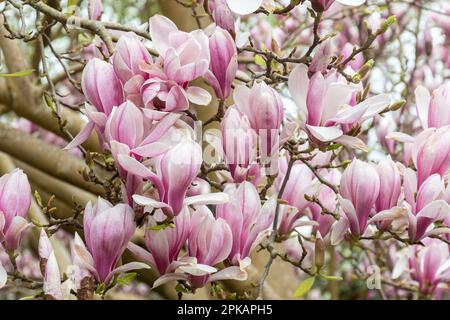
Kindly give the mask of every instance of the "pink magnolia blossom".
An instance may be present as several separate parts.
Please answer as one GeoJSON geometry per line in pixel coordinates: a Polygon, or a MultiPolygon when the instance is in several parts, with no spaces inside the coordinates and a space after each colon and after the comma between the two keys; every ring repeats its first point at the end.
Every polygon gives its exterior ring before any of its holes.
{"type": "Polygon", "coordinates": [[[137,194],[133,196],[134,201],[138,204],[146,207],[161,208],[165,214],[169,217],[177,216],[186,205],[212,203],[220,203],[228,200],[228,197],[222,193],[214,193],[186,198],[187,191],[197,176],[200,171],[202,152],[200,146],[193,141],[189,140],[179,143],[159,158],[157,162],[157,175],[155,173],[132,157],[125,155],[119,155],[118,159],[121,166],[128,172],[146,179],[152,182],[158,192],[158,199],[154,199],[143,196],[137,194]]]}
{"type": "Polygon", "coordinates": [[[181,280],[185,281],[194,288],[200,288],[213,281],[228,280],[233,279],[242,281],[247,279],[247,273],[239,267],[235,266],[228,267],[219,271],[214,266],[222,262],[229,256],[232,249],[233,241],[233,234],[227,222],[221,218],[215,219],[210,210],[205,206],[201,206],[192,214],[191,223],[191,231],[188,240],[188,257],[192,259],[179,267],[180,272],[176,272],[164,275],[154,282],[154,288],[172,280],[181,280]]]}
{"type": "Polygon", "coordinates": [[[437,173],[442,176],[446,174],[450,168],[450,125],[449,125],[436,129],[428,129],[423,131],[420,135],[416,137],[412,149],[412,159],[417,170],[418,174],[418,183],[419,187],[431,174],[437,173]]]}
{"type": "Polygon", "coordinates": [[[231,229],[233,237],[233,244],[232,249],[228,257],[232,264],[236,265],[240,265],[242,261],[249,257],[253,248],[257,246],[272,225],[275,213],[275,200],[269,200],[261,207],[259,195],[254,185],[245,181],[238,185],[228,184],[224,191],[230,195],[230,202],[223,204],[217,206],[216,213],[217,218],[222,218],[227,222],[231,229]]]}
{"type": "Polygon", "coordinates": [[[166,17],[159,15],[155,15],[150,18],[150,33],[154,46],[163,59],[164,63],[164,71],[168,78],[180,84],[183,84],[204,75],[208,69],[210,62],[210,55],[208,42],[208,38],[202,30],[196,30],[190,33],[179,31],[175,24],[166,17]]]}
{"type": "Polygon", "coordinates": [[[191,214],[186,206],[173,221],[175,227],[167,227],[161,230],[154,230],[150,228],[156,226],[156,220],[152,217],[149,218],[148,227],[145,233],[145,244],[148,251],[130,242],[128,248],[138,257],[143,261],[147,263],[157,270],[161,276],[162,275],[175,272],[178,267],[184,264],[190,264],[190,260],[179,256],[182,248],[189,236],[191,228],[191,214]]]}
{"type": "Polygon", "coordinates": [[[429,295],[435,291],[439,283],[443,280],[450,280],[450,257],[448,245],[438,240],[432,239],[426,239],[424,247],[417,245],[410,248],[409,255],[409,266],[411,277],[419,283],[419,288],[422,294],[429,295]]]}
{"type": "Polygon", "coordinates": [[[0,177],[0,243],[3,243],[6,250],[16,250],[20,245],[21,240],[25,232],[30,226],[26,218],[31,204],[31,188],[26,175],[20,169],[16,169],[13,171],[0,177]]]}
{"type": "Polygon", "coordinates": [[[114,70],[117,76],[124,85],[133,77],[139,75],[143,77],[145,76],[145,72],[141,71],[140,68],[141,63],[153,63],[152,59],[148,51],[143,44],[135,34],[130,32],[120,37],[116,45],[116,48],[112,58],[114,70]]]}
{"type": "Polygon", "coordinates": [[[97,58],[93,58],[88,62],[83,71],[82,82],[81,81],[83,92],[87,99],[94,107],[97,112],[105,114],[107,117],[112,111],[113,107],[121,105],[123,101],[123,90],[119,80],[115,73],[112,65],[104,61],[97,58]]]}
{"type": "Polygon", "coordinates": [[[94,20],[100,20],[103,13],[103,9],[102,0],[89,0],[88,3],[88,9],[89,19],[94,20]]]}
{"type": "Polygon", "coordinates": [[[230,107],[226,112],[223,120],[221,124],[221,131],[222,137],[221,146],[218,146],[219,151],[223,151],[225,162],[230,169],[231,174],[235,182],[241,182],[247,178],[249,166],[253,163],[255,156],[255,150],[256,134],[250,126],[250,123],[247,117],[234,107],[230,107]]]}
{"type": "Polygon", "coordinates": [[[233,13],[228,6],[225,0],[208,0],[208,9],[210,12],[216,25],[229,32],[233,36],[236,34],[234,17],[233,13]]]}
{"type": "Polygon", "coordinates": [[[423,86],[418,86],[415,91],[417,110],[423,129],[432,128],[439,128],[450,124],[450,108],[448,107],[450,103],[450,84],[447,83],[442,85],[431,93],[423,86]]]}
{"type": "Polygon", "coordinates": [[[357,138],[345,135],[343,126],[351,126],[357,123],[361,123],[373,117],[385,109],[390,103],[390,99],[389,95],[383,94],[371,97],[356,105],[350,106],[352,98],[357,89],[354,85],[348,84],[341,78],[332,72],[325,77],[319,72],[315,73],[310,80],[308,74],[308,68],[303,65],[298,65],[291,73],[289,77],[289,90],[292,97],[298,108],[298,112],[301,119],[303,128],[315,139],[322,142],[328,142],[332,141],[353,147],[365,149],[364,143],[357,138]]]}
{"type": "Polygon", "coordinates": [[[284,108],[281,98],[278,93],[264,82],[255,83],[251,89],[241,85],[236,87],[234,91],[234,101],[237,109],[241,112],[246,115],[249,120],[251,126],[259,136],[261,148],[264,156],[270,156],[274,147],[277,145],[280,127],[284,117],[284,108]]]}
{"type": "Polygon", "coordinates": [[[83,223],[86,247],[77,233],[73,244],[74,264],[90,272],[95,278],[99,282],[109,283],[115,275],[134,269],[149,268],[145,264],[133,262],[119,267],[117,265],[135,230],[134,213],[129,205],[121,204],[114,206],[102,198],[98,198],[97,203],[93,206],[90,202],[85,206],[83,223]]]}
{"type": "Polygon", "coordinates": [[[209,46],[211,58],[210,67],[204,76],[206,80],[214,89],[217,97],[221,99],[225,99],[230,95],[232,82],[236,76],[238,66],[237,57],[237,50],[233,39],[229,33],[217,26],[209,41],[209,46]]]}
{"type": "MultiPolygon", "coordinates": [[[[355,159],[354,159],[351,164],[347,167],[342,176],[340,186],[340,191],[341,197],[339,199],[343,212],[344,211],[351,233],[357,236],[362,235],[366,229],[369,216],[373,209],[379,194],[380,186],[380,179],[376,170],[371,164],[355,159]]],[[[343,221],[342,223],[345,223],[345,218],[341,217],[343,221]]]]}

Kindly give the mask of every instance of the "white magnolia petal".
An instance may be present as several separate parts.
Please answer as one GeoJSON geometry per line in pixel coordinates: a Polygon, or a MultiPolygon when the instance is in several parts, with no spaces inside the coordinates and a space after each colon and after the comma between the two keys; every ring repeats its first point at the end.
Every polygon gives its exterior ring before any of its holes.
{"type": "Polygon", "coordinates": [[[184,202],[186,206],[187,205],[201,205],[214,204],[212,205],[228,203],[230,201],[229,196],[228,194],[221,192],[215,192],[217,193],[212,193],[200,195],[198,195],[186,198],[184,202]]]}
{"type": "Polygon", "coordinates": [[[227,0],[227,3],[230,9],[235,13],[239,15],[245,15],[250,14],[256,11],[262,4],[263,0],[227,0]]]}
{"type": "Polygon", "coordinates": [[[184,265],[179,267],[180,270],[191,275],[198,276],[202,276],[211,274],[217,272],[217,269],[211,266],[203,264],[193,264],[189,265],[184,265]]]}
{"type": "Polygon", "coordinates": [[[314,126],[308,125],[306,126],[310,133],[317,139],[323,142],[329,142],[334,140],[338,138],[343,135],[343,133],[341,129],[337,127],[333,126],[329,127],[314,126]]]}

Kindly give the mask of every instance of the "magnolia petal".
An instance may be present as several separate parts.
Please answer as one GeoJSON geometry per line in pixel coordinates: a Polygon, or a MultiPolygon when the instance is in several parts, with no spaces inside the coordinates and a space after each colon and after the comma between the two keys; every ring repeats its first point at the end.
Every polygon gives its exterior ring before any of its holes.
{"type": "Polygon", "coordinates": [[[7,281],[7,273],[6,271],[0,263],[0,289],[4,287],[6,285],[7,281]]]}
{"type": "Polygon", "coordinates": [[[353,6],[359,6],[363,4],[367,0],[335,0],[338,2],[344,5],[353,6]]]}
{"type": "Polygon", "coordinates": [[[214,205],[226,203],[230,201],[229,199],[229,195],[225,193],[221,192],[216,192],[218,193],[213,193],[198,195],[186,198],[184,202],[186,206],[187,205],[201,205],[212,204],[214,205]]]}
{"type": "Polygon", "coordinates": [[[210,276],[209,282],[224,280],[234,280],[243,281],[247,280],[248,276],[247,272],[246,272],[239,267],[235,266],[233,266],[224,269],[210,276]]]}
{"type": "Polygon", "coordinates": [[[60,301],[63,297],[61,289],[61,281],[60,274],[57,262],[54,251],[52,251],[48,259],[45,270],[45,274],[43,286],[43,290],[45,294],[50,296],[60,301]]]}
{"type": "Polygon", "coordinates": [[[202,88],[191,86],[193,87],[188,87],[187,92],[188,97],[189,101],[195,104],[203,106],[207,106],[211,102],[212,98],[211,94],[206,90],[202,88]]]}
{"type": "Polygon", "coordinates": [[[346,135],[342,135],[342,136],[334,140],[335,142],[343,145],[353,149],[357,149],[367,153],[369,150],[364,142],[360,139],[356,137],[346,135]]]}
{"type": "Polygon", "coordinates": [[[263,0],[244,0],[246,1],[240,0],[227,0],[227,3],[230,9],[235,13],[239,15],[245,15],[250,14],[256,11],[262,4],[263,0]]]}
{"type": "Polygon", "coordinates": [[[349,227],[349,223],[347,218],[341,216],[340,220],[335,223],[332,229],[330,241],[331,241],[331,245],[335,246],[339,244],[343,239],[349,227]]]}
{"type": "Polygon", "coordinates": [[[428,113],[429,107],[431,100],[431,96],[429,91],[424,86],[420,85],[416,88],[415,92],[415,96],[417,111],[420,120],[423,128],[426,129],[428,128],[428,113]]]}
{"type": "Polygon", "coordinates": [[[130,262],[115,269],[109,274],[105,280],[105,283],[109,283],[112,278],[116,275],[123,273],[125,273],[132,270],[144,269],[148,269],[152,268],[148,265],[144,263],[140,262],[130,262]]]}
{"type": "Polygon", "coordinates": [[[423,208],[416,216],[417,218],[420,217],[424,217],[429,218],[435,220],[442,220],[446,218],[450,213],[450,206],[446,201],[442,200],[437,200],[430,203],[423,208]]]}
{"type": "Polygon", "coordinates": [[[183,273],[168,273],[158,278],[153,284],[152,289],[154,289],[160,286],[169,282],[174,281],[182,280],[187,281],[188,279],[188,275],[183,273]]]}
{"type": "Polygon", "coordinates": [[[155,200],[150,198],[135,194],[132,197],[135,203],[142,206],[155,208],[159,209],[162,208],[166,208],[170,207],[168,204],[161,202],[155,200]]]}
{"type": "Polygon", "coordinates": [[[217,269],[208,265],[202,264],[195,264],[193,265],[189,265],[179,266],[182,271],[191,275],[198,276],[202,276],[211,274],[217,272],[217,269]]]}
{"type": "Polygon", "coordinates": [[[132,242],[128,242],[127,249],[140,260],[141,260],[150,265],[155,266],[156,264],[153,257],[150,252],[149,252],[143,248],[137,245],[132,242]]]}
{"type": "Polygon", "coordinates": [[[327,127],[316,126],[306,125],[307,128],[312,135],[317,139],[323,142],[328,142],[333,141],[343,135],[343,133],[341,129],[335,126],[327,127]]]}
{"type": "Polygon", "coordinates": [[[63,150],[70,150],[75,148],[79,146],[87,140],[91,134],[93,130],[95,125],[94,122],[89,121],[86,125],[77,135],[72,141],[65,146],[63,150]]]}
{"type": "Polygon", "coordinates": [[[400,132],[390,132],[386,137],[386,139],[391,139],[399,142],[408,143],[414,143],[415,139],[415,138],[407,134],[400,132]]]}

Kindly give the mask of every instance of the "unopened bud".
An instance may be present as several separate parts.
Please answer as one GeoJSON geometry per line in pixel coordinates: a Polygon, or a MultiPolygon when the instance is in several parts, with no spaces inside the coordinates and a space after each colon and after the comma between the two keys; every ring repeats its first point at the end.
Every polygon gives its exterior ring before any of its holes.
{"type": "Polygon", "coordinates": [[[392,104],[389,108],[390,111],[395,111],[400,109],[406,104],[406,100],[402,99],[402,100],[397,101],[392,104]]]}
{"type": "Polygon", "coordinates": [[[395,16],[396,15],[392,15],[385,20],[377,31],[377,35],[379,35],[384,34],[387,30],[392,24],[396,23],[397,20],[395,16]]]}
{"type": "Polygon", "coordinates": [[[371,59],[365,63],[360,69],[358,72],[358,73],[362,79],[363,78],[370,72],[373,67],[374,63],[374,61],[375,60],[371,59]]]}
{"type": "Polygon", "coordinates": [[[315,265],[319,271],[323,266],[325,261],[325,244],[322,238],[320,237],[316,239],[315,244],[315,265]]]}

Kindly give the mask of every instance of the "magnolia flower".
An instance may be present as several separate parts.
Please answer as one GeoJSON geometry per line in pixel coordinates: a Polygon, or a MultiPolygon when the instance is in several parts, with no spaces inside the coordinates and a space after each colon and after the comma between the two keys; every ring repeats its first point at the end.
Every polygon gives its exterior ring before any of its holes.
{"type": "Polygon", "coordinates": [[[26,218],[31,202],[31,189],[26,175],[20,169],[16,169],[11,172],[2,176],[0,179],[0,243],[3,243],[6,250],[16,250],[20,245],[21,240],[25,232],[30,226],[26,218]]]}
{"type": "Polygon", "coordinates": [[[161,230],[152,229],[156,224],[156,219],[152,217],[149,218],[144,238],[146,247],[148,251],[130,242],[127,248],[134,253],[138,258],[150,265],[162,275],[175,272],[178,267],[184,264],[188,264],[194,261],[185,257],[179,258],[180,251],[187,240],[189,236],[191,228],[191,215],[188,208],[186,207],[173,219],[174,227],[169,226],[161,230]]]}
{"type": "Polygon", "coordinates": [[[208,42],[208,38],[202,30],[196,30],[190,33],[179,31],[177,27],[172,21],[165,17],[160,15],[155,15],[150,18],[150,34],[155,48],[164,60],[164,71],[168,78],[180,84],[183,84],[204,75],[208,69],[210,62],[210,55],[208,42]]]}
{"type": "Polygon", "coordinates": [[[333,229],[331,237],[332,244],[336,244],[343,236],[346,231],[349,227],[352,234],[358,236],[363,235],[368,224],[369,215],[372,211],[379,194],[380,186],[380,179],[376,170],[371,164],[355,159],[345,170],[341,178],[339,202],[344,213],[339,220],[333,229]]]}
{"type": "Polygon", "coordinates": [[[113,66],[107,62],[104,61],[97,58],[92,58],[86,65],[83,71],[81,84],[82,86],[83,92],[90,104],[95,107],[95,111],[108,116],[112,111],[113,107],[121,105],[123,101],[123,93],[122,86],[114,71],[113,66]]]}
{"type": "Polygon", "coordinates": [[[153,173],[151,170],[135,159],[129,156],[123,154],[118,156],[119,163],[124,169],[130,173],[148,180],[152,182],[158,192],[158,200],[142,196],[137,194],[133,196],[134,201],[138,204],[146,207],[159,208],[169,217],[177,216],[186,205],[202,204],[209,203],[220,203],[229,199],[224,193],[215,193],[195,196],[186,198],[186,194],[188,189],[199,173],[202,160],[202,152],[200,146],[193,141],[189,140],[179,143],[159,158],[157,162],[157,174],[153,173]]]}
{"type": "Polygon", "coordinates": [[[88,3],[88,11],[89,19],[94,20],[100,20],[103,13],[103,11],[102,0],[89,0],[88,3]]]}
{"type": "Polygon", "coordinates": [[[222,218],[227,222],[231,229],[233,237],[233,245],[230,253],[228,257],[232,264],[239,266],[239,265],[248,263],[250,254],[253,248],[259,244],[262,239],[268,232],[273,222],[275,211],[276,202],[274,199],[268,200],[261,208],[260,198],[258,192],[253,184],[246,181],[241,183],[238,187],[233,184],[228,184],[224,190],[230,197],[230,202],[223,204],[217,206],[216,213],[217,218],[222,218]]]}
{"type": "Polygon", "coordinates": [[[233,39],[229,33],[217,26],[209,41],[209,46],[211,58],[209,70],[205,74],[205,79],[214,89],[217,97],[221,99],[225,99],[230,95],[232,82],[236,76],[238,66],[237,57],[237,50],[233,39]]]}
{"type": "Polygon", "coordinates": [[[450,168],[450,124],[436,129],[428,129],[423,131],[420,135],[415,138],[412,150],[412,159],[417,170],[418,174],[418,187],[422,184],[424,180],[434,173],[438,173],[442,176],[446,174],[450,168]]]}
{"type": "Polygon", "coordinates": [[[247,116],[251,126],[260,138],[260,146],[264,156],[271,156],[273,148],[277,145],[280,127],[284,117],[284,108],[281,98],[278,93],[264,82],[255,83],[251,89],[244,86],[240,85],[235,88],[233,97],[237,109],[242,113],[247,116]]]}
{"type": "Polygon", "coordinates": [[[135,269],[148,268],[146,264],[134,262],[118,267],[117,265],[135,230],[134,213],[129,205],[121,204],[114,206],[107,201],[99,197],[94,207],[90,202],[85,206],[83,224],[86,247],[80,237],[76,233],[73,245],[73,255],[74,264],[90,272],[98,282],[109,284],[115,275],[135,269]]]}
{"type": "Polygon", "coordinates": [[[375,116],[386,108],[390,103],[390,99],[389,95],[383,94],[368,98],[362,102],[353,106],[349,105],[353,96],[357,89],[355,85],[348,84],[334,72],[330,72],[325,78],[320,72],[315,73],[309,80],[307,66],[303,65],[299,65],[290,74],[288,83],[290,93],[298,108],[298,112],[302,122],[302,126],[309,134],[313,138],[321,142],[328,142],[332,141],[355,148],[366,150],[364,143],[357,138],[345,135],[344,131],[342,126],[352,126],[353,124],[360,123],[375,116]]]}
{"type": "Polygon", "coordinates": [[[151,63],[153,62],[150,54],[142,43],[134,33],[130,32],[120,37],[116,45],[115,51],[112,58],[114,70],[117,76],[121,81],[125,85],[129,80],[135,76],[139,76],[143,77],[147,74],[139,69],[142,63],[151,63]]]}
{"type": "Polygon", "coordinates": [[[425,129],[430,128],[439,128],[450,124],[450,111],[448,106],[450,103],[450,84],[447,83],[442,85],[438,88],[430,95],[429,91],[424,87],[420,85],[416,88],[415,93],[417,112],[423,128],[425,129]]]}
{"type": "Polygon", "coordinates": [[[222,141],[217,144],[217,150],[222,151],[225,162],[230,169],[231,174],[235,182],[243,182],[247,177],[249,167],[254,161],[255,156],[254,147],[256,134],[250,126],[250,123],[246,115],[243,114],[232,105],[226,112],[221,124],[221,131],[222,141]]]}
{"type": "Polygon", "coordinates": [[[411,278],[417,281],[419,285],[420,292],[425,295],[433,294],[440,282],[444,280],[450,280],[450,261],[449,246],[439,240],[433,239],[424,239],[425,246],[416,245],[410,248],[409,253],[409,259],[408,259],[411,278]]]}
{"type": "Polygon", "coordinates": [[[200,288],[211,282],[216,281],[233,279],[242,281],[247,279],[247,273],[236,266],[226,268],[219,271],[214,266],[224,261],[230,254],[233,244],[233,234],[227,222],[221,218],[215,219],[211,212],[206,206],[202,206],[195,211],[192,216],[191,223],[192,228],[188,240],[188,256],[192,259],[191,263],[182,265],[178,268],[184,273],[178,272],[164,275],[154,282],[154,287],[173,280],[181,280],[185,281],[194,288],[200,288]]]}

